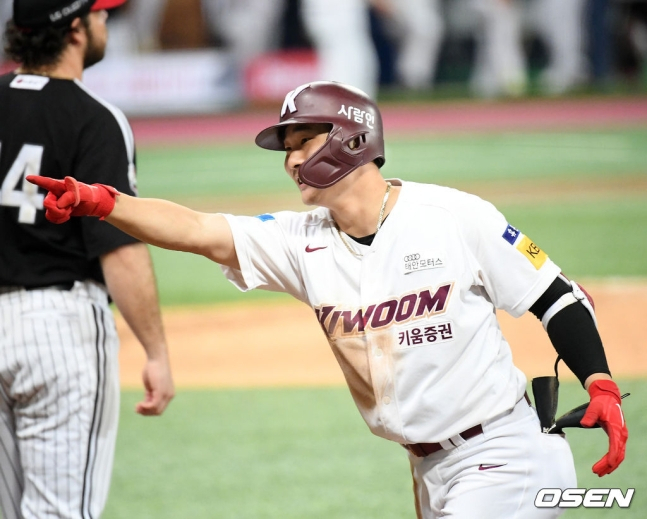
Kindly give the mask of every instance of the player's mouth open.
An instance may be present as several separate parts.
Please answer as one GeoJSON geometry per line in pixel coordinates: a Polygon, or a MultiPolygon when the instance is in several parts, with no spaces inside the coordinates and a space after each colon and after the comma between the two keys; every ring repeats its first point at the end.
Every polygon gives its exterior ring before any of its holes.
{"type": "Polygon", "coordinates": [[[298,170],[295,170],[292,175],[294,180],[297,184],[299,188],[302,188],[302,186],[305,186],[299,175],[298,170]]]}

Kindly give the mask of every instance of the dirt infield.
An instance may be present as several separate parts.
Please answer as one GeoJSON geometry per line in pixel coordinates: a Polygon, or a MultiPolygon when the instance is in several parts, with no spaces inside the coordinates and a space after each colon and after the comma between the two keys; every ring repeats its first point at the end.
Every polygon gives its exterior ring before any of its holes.
{"type": "MultiPolygon", "coordinates": [[[[340,385],[344,383],[341,372],[311,310],[299,302],[255,303],[192,309],[164,309],[164,318],[170,349],[175,381],[178,387],[230,387],[340,385]]],[[[647,314],[647,281],[585,282],[586,288],[595,300],[600,329],[614,377],[639,377],[647,375],[647,354],[644,319],[647,314]]],[[[551,374],[555,353],[538,320],[530,313],[517,320],[503,313],[500,318],[503,331],[512,347],[517,366],[529,377],[551,374]]],[[[143,351],[119,315],[116,321],[122,341],[120,358],[123,387],[140,387],[140,373],[144,358],[143,351]]],[[[566,379],[574,376],[561,364],[560,375],[566,379]]]]}

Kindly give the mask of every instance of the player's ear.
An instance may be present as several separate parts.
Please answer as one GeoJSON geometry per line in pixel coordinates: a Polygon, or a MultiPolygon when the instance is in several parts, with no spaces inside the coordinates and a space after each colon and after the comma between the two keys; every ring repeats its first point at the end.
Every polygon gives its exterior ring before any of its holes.
{"type": "Polygon", "coordinates": [[[77,17],[71,22],[70,26],[70,30],[68,35],[71,43],[80,43],[80,38],[85,36],[86,29],[85,25],[81,19],[81,18],[77,17]]]}

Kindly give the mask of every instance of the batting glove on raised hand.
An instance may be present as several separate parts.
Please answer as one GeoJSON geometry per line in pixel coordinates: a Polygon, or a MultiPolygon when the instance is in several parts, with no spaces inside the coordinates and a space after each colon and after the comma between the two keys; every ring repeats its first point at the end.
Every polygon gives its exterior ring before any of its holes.
{"type": "Polygon", "coordinates": [[[580,422],[583,427],[592,427],[596,424],[600,425],[609,436],[609,451],[591,468],[600,478],[614,471],[624,459],[628,432],[621,407],[621,396],[617,385],[611,380],[596,380],[589,386],[588,391],[591,399],[586,413],[580,422]]]}
{"type": "Polygon", "coordinates": [[[111,213],[114,207],[116,197],[119,193],[116,189],[108,185],[98,184],[89,185],[68,176],[63,180],[59,180],[40,176],[29,175],[25,178],[30,182],[49,191],[44,201],[46,211],[45,216],[51,222],[59,224],[67,221],[72,216],[96,216],[102,220],[111,213]]]}

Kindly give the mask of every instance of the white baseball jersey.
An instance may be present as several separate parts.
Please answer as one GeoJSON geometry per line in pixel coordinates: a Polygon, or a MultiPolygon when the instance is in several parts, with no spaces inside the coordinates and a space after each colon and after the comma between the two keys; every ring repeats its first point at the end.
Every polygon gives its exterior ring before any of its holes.
{"type": "Polygon", "coordinates": [[[288,293],[312,307],[340,365],[358,409],[374,434],[401,443],[440,442],[514,407],[526,389],[526,378],[513,364],[510,349],[496,320],[495,309],[502,309],[517,317],[526,312],[561,271],[531,240],[509,224],[493,205],[475,196],[445,187],[392,180],[393,185],[402,185],[399,199],[370,246],[362,246],[344,236],[349,245],[364,255],[360,257],[351,254],[341,238],[328,209],[320,208],[307,212],[283,212],[255,217],[225,215],[232,229],[241,270],[223,267],[226,277],[243,291],[257,288],[288,293]]]}

